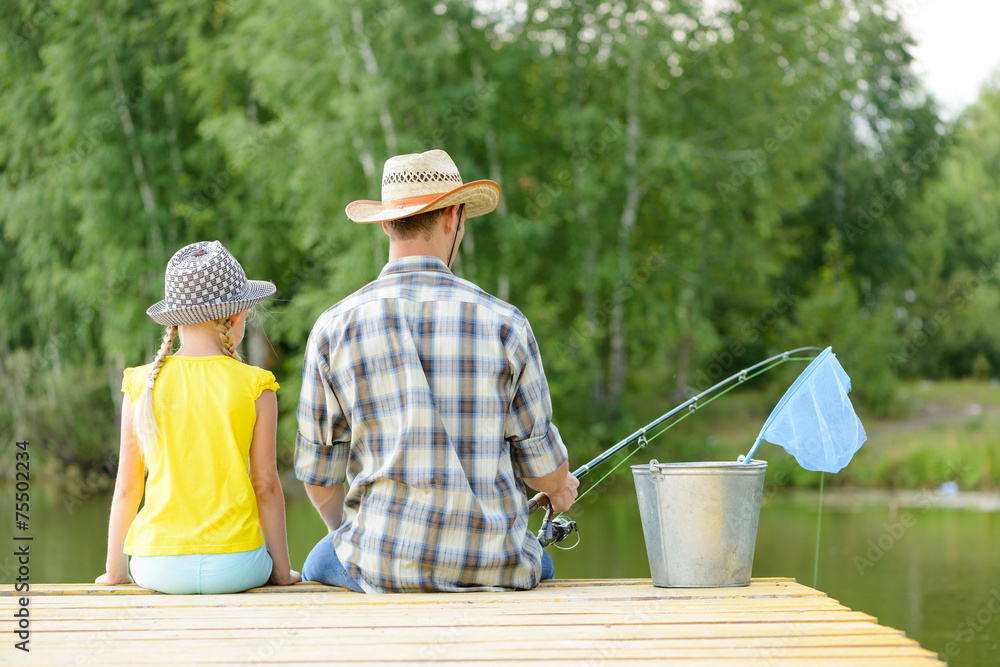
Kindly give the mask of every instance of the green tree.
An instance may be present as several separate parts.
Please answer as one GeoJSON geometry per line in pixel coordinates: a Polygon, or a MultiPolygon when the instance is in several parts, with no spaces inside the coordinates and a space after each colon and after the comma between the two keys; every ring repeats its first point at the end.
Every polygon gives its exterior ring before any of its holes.
{"type": "Polygon", "coordinates": [[[0,432],[46,440],[49,452],[66,461],[101,466],[114,458],[121,369],[149,359],[159,334],[143,310],[161,296],[163,266],[187,242],[218,238],[256,275],[274,280],[280,291],[250,326],[245,352],[279,375],[281,453],[289,461],[302,353],[308,329],[323,310],[376,276],[386,259],[387,241],[379,228],[351,224],[342,211],[349,200],[378,197],[383,160],[394,154],[444,147],[468,178],[492,177],[504,187],[498,211],[469,225],[455,271],[524,310],[540,343],[560,426],[579,459],[675,401],[784,347],[833,344],[863,397],[885,406],[898,373],[987,373],[996,368],[998,343],[989,323],[995,278],[977,292],[979,306],[944,310],[954,320],[895,369],[892,356],[930,329],[940,305],[974,280],[996,239],[996,93],[988,93],[954,132],[955,152],[910,70],[910,39],[885,1],[715,3],[645,0],[503,3],[286,0],[118,2],[95,9],[80,0],[46,4],[22,0],[4,4],[0,112],[0,371],[9,390],[0,397],[0,432]]]}

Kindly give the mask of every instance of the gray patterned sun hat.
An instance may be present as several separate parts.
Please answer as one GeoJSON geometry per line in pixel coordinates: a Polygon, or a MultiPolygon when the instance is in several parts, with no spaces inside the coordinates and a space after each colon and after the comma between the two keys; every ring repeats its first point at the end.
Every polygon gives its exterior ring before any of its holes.
{"type": "Polygon", "coordinates": [[[169,261],[165,273],[165,298],[150,307],[146,312],[156,322],[163,325],[186,325],[215,320],[234,315],[244,311],[275,293],[276,286],[266,281],[248,280],[240,264],[219,241],[191,243],[177,251],[169,261]]]}

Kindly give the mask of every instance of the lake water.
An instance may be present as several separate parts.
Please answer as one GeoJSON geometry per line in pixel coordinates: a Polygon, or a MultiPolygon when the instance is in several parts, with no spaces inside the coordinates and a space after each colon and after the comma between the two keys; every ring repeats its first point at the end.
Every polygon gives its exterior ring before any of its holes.
{"type": "MultiPolygon", "coordinates": [[[[884,505],[851,510],[827,506],[823,512],[817,587],[850,608],[873,615],[884,625],[899,628],[956,667],[1000,665],[1000,513],[917,508],[892,510],[884,505]]],[[[110,495],[103,493],[70,495],[35,485],[32,491],[32,581],[58,583],[91,581],[103,571],[110,495]]],[[[589,496],[581,502],[575,517],[581,527],[581,543],[568,552],[551,548],[558,578],[649,577],[649,571],[635,496],[626,485],[620,492],[589,496]]],[[[759,524],[753,575],[793,577],[804,584],[812,586],[817,504],[775,494],[766,497],[759,524]]],[[[326,530],[297,485],[286,483],[288,528],[292,561],[299,568],[310,548],[326,530]]],[[[0,516],[13,517],[13,488],[0,488],[0,516]]],[[[15,567],[10,555],[0,559],[0,581],[11,584],[15,567]]]]}

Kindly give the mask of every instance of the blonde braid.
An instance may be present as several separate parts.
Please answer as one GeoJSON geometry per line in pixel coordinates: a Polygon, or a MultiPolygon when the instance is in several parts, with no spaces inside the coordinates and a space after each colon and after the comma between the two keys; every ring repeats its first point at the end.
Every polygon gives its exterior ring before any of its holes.
{"type": "Polygon", "coordinates": [[[232,332],[231,317],[226,317],[216,321],[217,327],[221,336],[223,349],[227,355],[239,361],[243,361],[236,349],[236,344],[232,332]]]}
{"type": "Polygon", "coordinates": [[[153,406],[152,390],[165,359],[171,351],[173,342],[178,329],[174,324],[166,327],[162,342],[147,376],[146,384],[133,409],[133,427],[143,459],[147,466],[155,454],[159,431],[156,421],[153,406]]]}

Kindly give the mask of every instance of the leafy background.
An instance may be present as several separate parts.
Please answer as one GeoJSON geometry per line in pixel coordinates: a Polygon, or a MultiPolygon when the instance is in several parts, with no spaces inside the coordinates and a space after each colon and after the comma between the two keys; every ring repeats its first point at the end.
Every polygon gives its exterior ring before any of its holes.
{"type": "Polygon", "coordinates": [[[1000,87],[995,80],[958,120],[946,124],[911,70],[912,39],[884,0],[722,2],[563,0],[481,2],[112,0],[106,3],[17,1],[3,3],[0,84],[0,439],[36,441],[52,465],[114,472],[122,369],[151,360],[160,333],[143,311],[162,296],[162,267],[177,248],[197,240],[221,239],[254,278],[274,280],[279,292],[250,327],[244,349],[253,363],[274,369],[281,382],[280,451],[285,466],[290,460],[301,358],[307,332],[320,312],[376,276],[386,258],[387,242],[380,230],[348,222],[342,210],[353,199],[378,197],[382,162],[393,154],[445,148],[467,179],[494,178],[504,189],[499,210],[469,225],[455,271],[523,309],[539,340],[561,429],[575,461],[588,457],[678,401],[771,354],[802,345],[832,345],[854,380],[854,400],[868,416],[900,411],[899,386],[912,378],[991,378],[1000,370],[998,263],[1000,259],[1000,87]]]}

